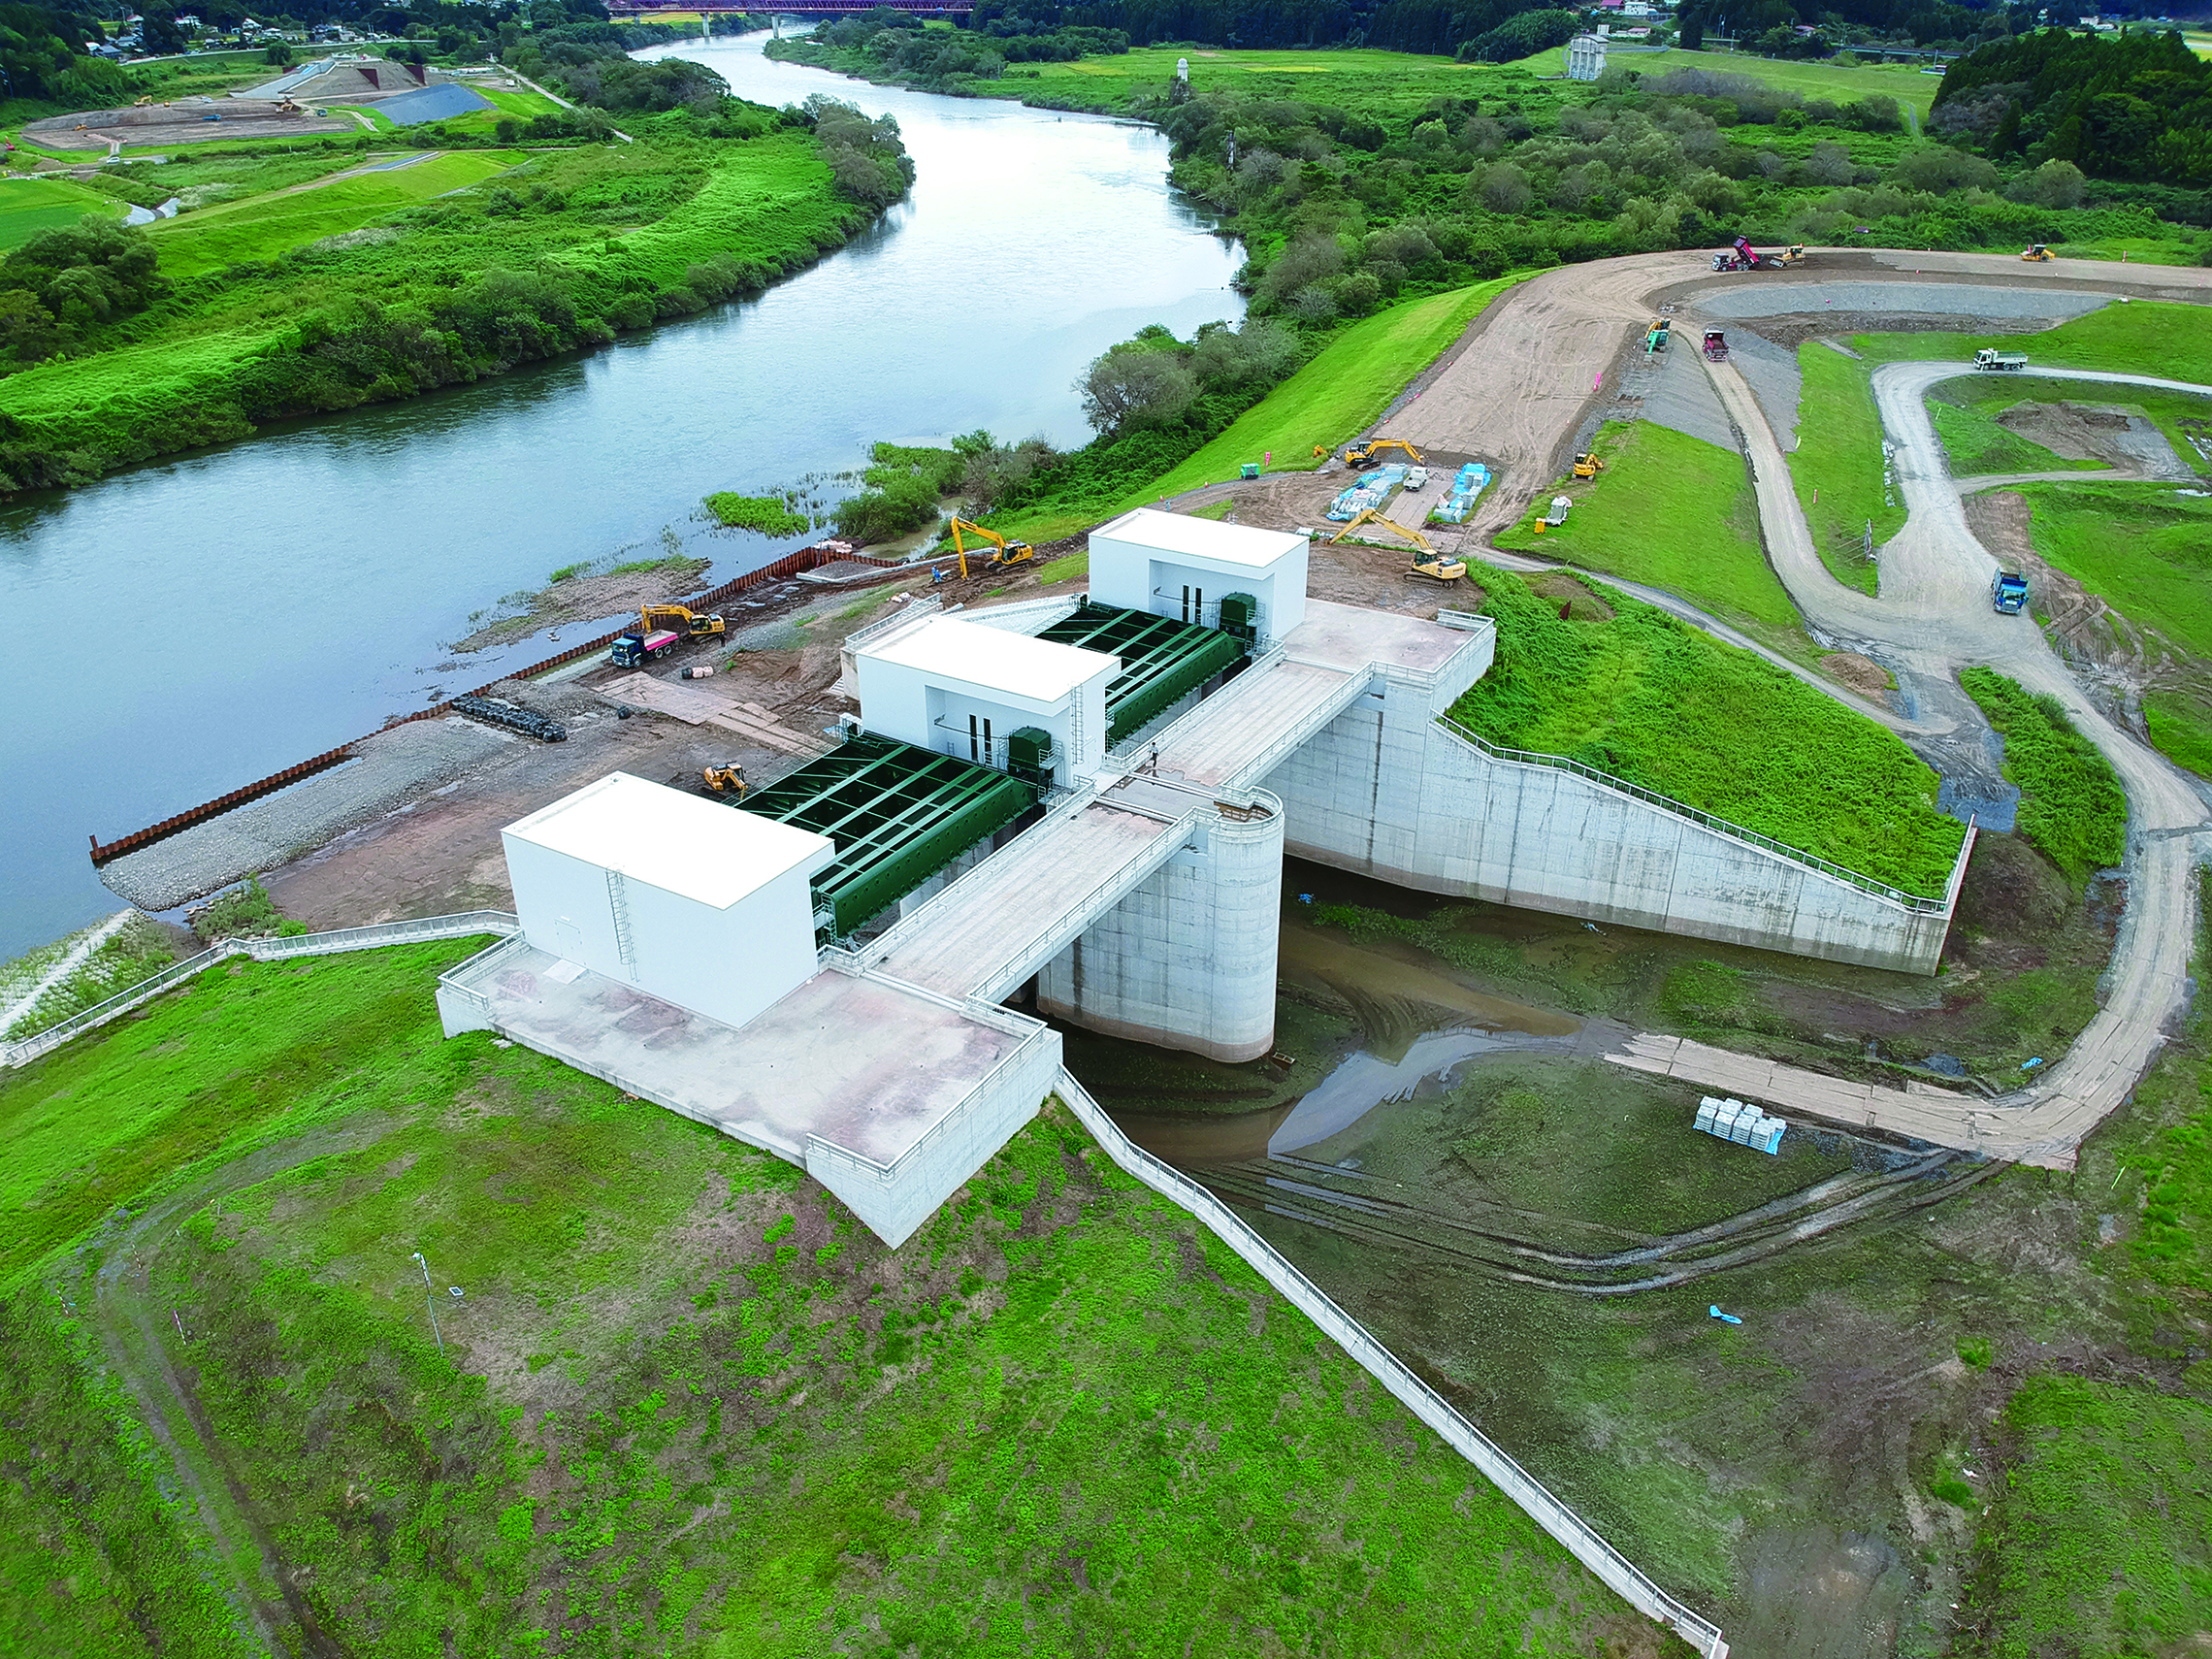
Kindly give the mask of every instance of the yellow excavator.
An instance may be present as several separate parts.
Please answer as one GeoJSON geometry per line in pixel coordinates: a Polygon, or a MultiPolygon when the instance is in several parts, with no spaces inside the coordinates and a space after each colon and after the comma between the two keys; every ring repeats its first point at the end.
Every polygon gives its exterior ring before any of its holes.
{"type": "Polygon", "coordinates": [[[1384,450],[1395,449],[1403,451],[1414,465],[1422,465],[1423,457],[1415,445],[1407,441],[1383,439],[1348,446],[1343,457],[1348,466],[1360,469],[1375,464],[1384,450]]]}
{"type": "Polygon", "coordinates": [[[742,800],[749,788],[741,765],[732,764],[717,767],[710,765],[703,769],[702,778],[707,788],[734,804],[742,800]]]}
{"type": "Polygon", "coordinates": [[[1605,469],[1605,462],[1593,452],[1585,452],[1577,454],[1572,470],[1574,477],[1589,478],[1605,469]]]}
{"type": "Polygon", "coordinates": [[[989,567],[1009,567],[1031,562],[1035,552],[1028,543],[1009,539],[996,532],[955,516],[949,526],[960,566],[961,576],[965,578],[969,573],[962,533],[966,533],[992,546],[993,550],[987,562],[989,567]]]}
{"type": "Polygon", "coordinates": [[[1373,507],[1360,512],[1330,539],[1332,543],[1342,541],[1361,525],[1372,523],[1414,544],[1415,551],[1408,576],[1421,576],[1443,581],[1456,580],[1464,576],[1467,569],[1464,560],[1445,557],[1419,531],[1409,529],[1387,518],[1373,507]]]}
{"type": "Polygon", "coordinates": [[[726,634],[726,622],[719,613],[698,614],[679,604],[655,604],[642,606],[640,611],[642,632],[648,637],[659,631],[671,632],[691,638],[726,634]]]}

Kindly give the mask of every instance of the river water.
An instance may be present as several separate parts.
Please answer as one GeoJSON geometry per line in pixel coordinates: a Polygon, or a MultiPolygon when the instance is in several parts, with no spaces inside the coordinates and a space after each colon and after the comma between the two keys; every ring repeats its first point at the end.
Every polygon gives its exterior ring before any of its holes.
{"type": "Polygon", "coordinates": [[[88,833],[107,840],[374,729],[384,720],[558,650],[537,637],[454,665],[443,649],[475,611],[567,565],[634,546],[657,555],[667,527],[717,562],[712,580],[727,580],[804,542],[710,532],[691,516],[711,490],[763,493],[807,472],[856,467],[875,439],[935,440],[978,427],[1072,445],[1089,438],[1071,383],[1088,360],[1150,321],[1183,332],[1243,312],[1229,282],[1241,253],[1167,189],[1165,139],[1139,125],[883,88],[764,59],[756,35],[666,49],[711,64],[744,97],[778,106],[822,90],[898,120],[920,172],[911,198],[857,243],[764,295],[591,353],[408,403],[326,417],[122,473],[81,490],[0,506],[0,605],[15,643],[0,659],[0,960],[115,908],[85,857],[88,833]]]}

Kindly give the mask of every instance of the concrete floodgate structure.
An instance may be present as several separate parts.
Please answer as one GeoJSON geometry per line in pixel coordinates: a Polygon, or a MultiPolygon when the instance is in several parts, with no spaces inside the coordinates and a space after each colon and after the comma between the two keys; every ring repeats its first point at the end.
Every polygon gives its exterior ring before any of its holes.
{"type": "Polygon", "coordinates": [[[1417,889],[1884,967],[1934,971],[1967,856],[1941,900],[1913,896],[1558,758],[1501,751],[1449,727],[1449,707],[1492,665],[1492,620],[1446,610],[1435,621],[1308,599],[1305,537],[1140,510],[1091,537],[1091,592],[960,617],[923,600],[847,640],[846,673],[862,708],[846,743],[732,807],[617,774],[555,802],[505,831],[522,933],[447,974],[439,993],[448,1031],[488,1027],[806,1167],[886,1241],[898,1245],[1037,1111],[1061,1064],[1057,1032],[999,1004],[1033,982],[1040,1012],[1089,1028],[1241,1063],[1273,1049],[1283,854],[1286,851],[1417,889]]]}

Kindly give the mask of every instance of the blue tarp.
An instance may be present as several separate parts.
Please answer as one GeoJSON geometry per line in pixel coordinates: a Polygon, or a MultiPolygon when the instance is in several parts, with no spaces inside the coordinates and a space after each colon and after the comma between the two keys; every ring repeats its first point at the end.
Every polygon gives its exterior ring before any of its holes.
{"type": "Polygon", "coordinates": [[[418,88],[369,106],[400,126],[409,126],[495,108],[491,102],[470,87],[448,82],[418,88]]]}

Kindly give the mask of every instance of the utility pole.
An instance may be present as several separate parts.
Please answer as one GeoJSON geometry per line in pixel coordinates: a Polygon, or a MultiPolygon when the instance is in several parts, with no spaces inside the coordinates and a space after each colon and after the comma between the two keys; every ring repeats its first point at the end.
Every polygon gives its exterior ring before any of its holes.
{"type": "Polygon", "coordinates": [[[435,1339],[439,1352],[442,1357],[442,1341],[435,1316],[435,1303],[425,1256],[418,1251],[410,1256],[420,1265],[425,1283],[426,1304],[435,1339]]]}

